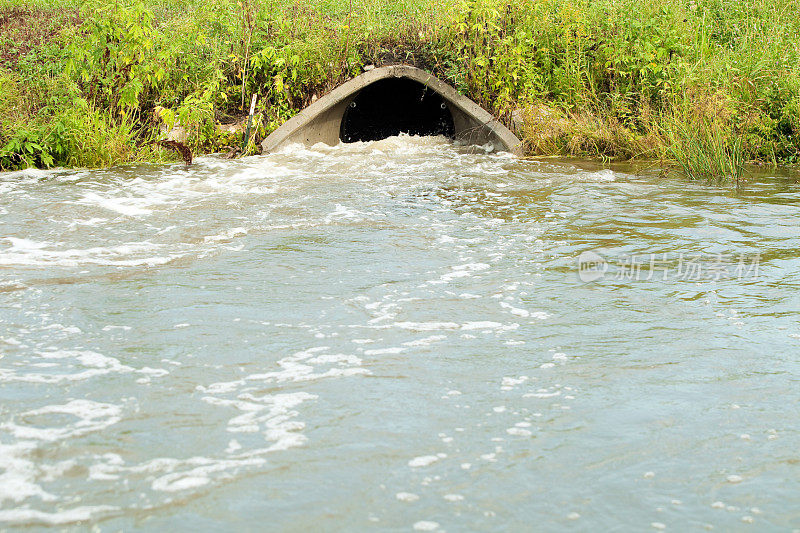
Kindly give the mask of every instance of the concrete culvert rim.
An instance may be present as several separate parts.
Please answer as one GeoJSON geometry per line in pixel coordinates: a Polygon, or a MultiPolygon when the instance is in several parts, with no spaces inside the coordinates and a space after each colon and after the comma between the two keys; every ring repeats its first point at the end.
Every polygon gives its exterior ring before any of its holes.
{"type": "Polygon", "coordinates": [[[416,135],[443,135],[461,143],[488,146],[494,150],[511,152],[522,156],[522,144],[516,136],[488,112],[450,86],[426,71],[406,65],[392,65],[371,70],[339,86],[300,112],[276,130],[262,142],[262,147],[265,154],[296,142],[308,146],[320,143],[331,145],[346,142],[377,140],[401,133],[416,135]]]}

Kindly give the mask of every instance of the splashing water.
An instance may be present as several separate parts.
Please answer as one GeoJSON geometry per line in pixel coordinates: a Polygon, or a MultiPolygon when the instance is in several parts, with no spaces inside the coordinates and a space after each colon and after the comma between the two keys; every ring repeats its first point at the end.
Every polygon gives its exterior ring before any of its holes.
{"type": "Polygon", "coordinates": [[[800,328],[797,320],[800,228],[796,215],[800,186],[790,177],[761,176],[740,193],[662,179],[626,168],[596,169],[585,163],[523,161],[454,146],[439,138],[398,137],[375,142],[306,149],[294,145],[277,154],[234,161],[205,157],[191,167],[137,165],[101,171],[28,171],[0,175],[0,461],[0,527],[97,524],[104,529],[212,527],[235,523],[246,529],[307,530],[379,529],[428,531],[562,529],[797,528],[800,328]],[[757,275],[678,278],[623,270],[625,257],[687,257],[692,255],[760,257],[757,275]],[[602,257],[599,279],[581,280],[576,259],[584,252],[602,257]]]}

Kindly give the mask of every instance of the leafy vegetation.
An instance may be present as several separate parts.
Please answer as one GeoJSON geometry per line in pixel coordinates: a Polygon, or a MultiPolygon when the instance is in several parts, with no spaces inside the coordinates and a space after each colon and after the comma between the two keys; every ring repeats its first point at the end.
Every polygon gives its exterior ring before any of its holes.
{"type": "Polygon", "coordinates": [[[0,167],[103,166],[126,161],[175,157],[151,142],[178,131],[195,151],[210,152],[241,144],[240,130],[218,126],[241,122],[253,93],[260,95],[254,129],[257,138],[246,147],[252,154],[263,137],[311,101],[371,64],[408,62],[430,70],[499,116],[523,138],[531,155],[565,154],[618,159],[661,159],[692,178],[717,180],[738,179],[745,160],[790,165],[800,163],[800,18],[800,0],[664,0],[659,2],[630,0],[410,0],[391,2],[376,0],[140,0],[90,1],[0,0],[0,167]]]}

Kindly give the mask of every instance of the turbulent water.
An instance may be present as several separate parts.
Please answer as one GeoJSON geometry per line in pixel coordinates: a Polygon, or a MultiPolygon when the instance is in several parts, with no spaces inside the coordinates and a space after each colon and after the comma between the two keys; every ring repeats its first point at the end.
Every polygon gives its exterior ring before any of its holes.
{"type": "Polygon", "coordinates": [[[800,528],[800,186],[792,177],[757,177],[739,191],[658,178],[655,172],[600,169],[581,163],[528,161],[453,146],[440,139],[400,138],[335,147],[287,148],[282,153],[233,161],[202,157],[192,166],[131,166],[102,171],[29,171],[0,176],[0,528],[96,525],[105,530],[448,530],[696,530],[789,531],[800,528]]]}

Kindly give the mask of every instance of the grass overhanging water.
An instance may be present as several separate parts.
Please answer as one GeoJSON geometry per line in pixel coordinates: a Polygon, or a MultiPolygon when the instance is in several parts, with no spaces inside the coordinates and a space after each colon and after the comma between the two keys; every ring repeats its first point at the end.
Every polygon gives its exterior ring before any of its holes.
{"type": "Polygon", "coordinates": [[[410,63],[428,69],[500,117],[523,140],[530,155],[571,155],[616,159],[655,159],[689,177],[713,181],[739,180],[745,161],[794,166],[800,154],[800,1],[667,0],[660,2],[535,0],[355,1],[158,0],[76,1],[0,0],[0,167],[105,166],[127,161],[158,160],[175,156],[150,143],[178,125],[187,142],[196,152],[215,152],[241,144],[241,128],[223,126],[241,124],[252,94],[259,93],[254,136],[244,152],[257,152],[258,141],[311,101],[371,64],[410,63]]]}

